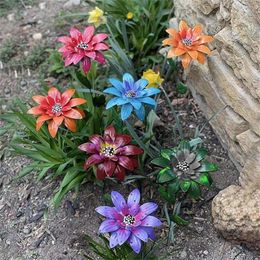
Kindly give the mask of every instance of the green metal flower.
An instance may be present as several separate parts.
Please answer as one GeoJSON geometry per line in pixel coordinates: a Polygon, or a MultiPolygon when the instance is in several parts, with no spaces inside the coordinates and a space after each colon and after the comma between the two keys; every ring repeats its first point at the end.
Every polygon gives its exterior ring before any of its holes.
{"type": "Polygon", "coordinates": [[[207,152],[204,148],[196,148],[201,141],[200,139],[194,139],[189,142],[187,141],[181,141],[178,147],[170,149],[166,149],[161,151],[161,156],[151,161],[158,166],[162,167],[158,175],[158,181],[160,184],[167,183],[168,185],[166,189],[162,186],[160,192],[163,197],[172,198],[172,196],[176,197],[181,193],[187,193],[192,196],[190,197],[197,198],[200,196],[200,190],[199,185],[210,186],[212,182],[209,172],[217,171],[217,167],[215,164],[211,163],[206,160],[207,152]]]}

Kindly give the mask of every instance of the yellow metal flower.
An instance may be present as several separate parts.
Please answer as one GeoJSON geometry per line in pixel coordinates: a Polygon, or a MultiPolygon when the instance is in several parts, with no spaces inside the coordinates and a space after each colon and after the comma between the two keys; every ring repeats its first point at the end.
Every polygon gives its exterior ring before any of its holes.
{"type": "Polygon", "coordinates": [[[128,12],[126,18],[127,16],[128,21],[129,20],[133,19],[134,15],[132,12],[128,12]]]}
{"type": "Polygon", "coordinates": [[[97,28],[100,24],[102,24],[106,22],[106,18],[105,18],[103,10],[99,9],[101,8],[95,7],[96,8],[88,13],[89,14],[88,23],[94,24],[97,28]]]}
{"type": "Polygon", "coordinates": [[[159,72],[157,73],[152,70],[153,69],[148,69],[147,71],[143,72],[143,74],[142,78],[147,79],[149,83],[146,87],[146,88],[155,87],[159,87],[162,83],[165,80],[160,77],[160,73],[159,72]]]}

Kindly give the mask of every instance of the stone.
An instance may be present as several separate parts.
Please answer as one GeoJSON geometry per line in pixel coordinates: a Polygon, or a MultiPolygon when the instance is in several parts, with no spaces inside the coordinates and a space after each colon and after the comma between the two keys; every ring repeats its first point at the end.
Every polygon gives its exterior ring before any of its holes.
{"type": "Polygon", "coordinates": [[[33,39],[36,40],[41,40],[42,38],[42,34],[40,33],[34,33],[33,35],[33,39]]]}
{"type": "Polygon", "coordinates": [[[15,21],[15,14],[13,13],[9,14],[7,16],[8,21],[15,21]]]}
{"type": "Polygon", "coordinates": [[[260,61],[260,50],[259,46],[260,38],[260,25],[256,20],[252,12],[247,5],[243,4],[237,0],[234,0],[232,5],[231,14],[231,25],[233,37],[247,50],[251,58],[254,62],[259,63],[260,61]]]}
{"type": "Polygon", "coordinates": [[[260,190],[260,142],[258,142],[251,150],[248,156],[247,160],[241,173],[240,174],[239,181],[241,185],[244,189],[256,190],[260,190]]]}
{"type": "Polygon", "coordinates": [[[250,9],[254,15],[255,19],[259,22],[257,23],[260,23],[260,0],[247,0],[247,3],[250,8],[250,9]]]}
{"type": "Polygon", "coordinates": [[[219,7],[220,3],[220,0],[196,0],[198,9],[203,13],[203,14],[208,15],[214,10],[219,7]]]}
{"type": "Polygon", "coordinates": [[[66,2],[63,6],[65,8],[73,8],[71,7],[76,6],[80,5],[81,1],[82,0],[70,0],[66,2]]]}
{"type": "Polygon", "coordinates": [[[249,124],[253,131],[259,135],[260,135],[260,103],[253,98],[242,86],[241,82],[235,77],[230,68],[225,65],[222,61],[218,53],[214,51],[214,55],[210,58],[208,62],[211,73],[217,86],[218,93],[219,93],[225,102],[227,104],[234,109],[234,111],[240,115],[249,122],[249,124]]]}
{"type": "Polygon", "coordinates": [[[180,259],[185,259],[186,260],[188,255],[186,251],[184,250],[182,251],[181,251],[180,255],[180,259]]]}
{"type": "Polygon", "coordinates": [[[46,2],[43,2],[39,3],[39,8],[42,10],[46,9],[46,2]]]}
{"type": "Polygon", "coordinates": [[[258,143],[260,143],[260,137],[254,133],[251,129],[248,129],[248,130],[236,136],[237,141],[238,141],[240,146],[244,152],[245,154],[249,154],[254,146],[258,143]]]}
{"type": "Polygon", "coordinates": [[[226,27],[219,32],[219,33],[215,35],[216,42],[215,43],[216,47],[218,50],[222,59],[232,68],[237,78],[241,79],[243,83],[254,97],[260,101],[260,87],[259,89],[260,75],[257,66],[253,63],[245,49],[232,38],[232,32],[230,27],[226,27]]]}
{"type": "Polygon", "coordinates": [[[216,229],[227,239],[237,243],[244,243],[247,247],[258,250],[260,249],[260,190],[256,190],[244,189],[239,186],[232,185],[227,188],[219,192],[219,193],[213,200],[212,207],[212,211],[213,223],[216,229]]]}

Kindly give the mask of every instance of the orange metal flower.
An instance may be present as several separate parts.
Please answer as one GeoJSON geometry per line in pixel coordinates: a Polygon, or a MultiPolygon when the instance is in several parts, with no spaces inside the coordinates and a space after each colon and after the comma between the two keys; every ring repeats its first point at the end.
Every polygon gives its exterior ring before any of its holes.
{"type": "Polygon", "coordinates": [[[185,21],[181,21],[179,25],[179,32],[172,28],[165,30],[170,34],[170,38],[164,40],[162,45],[170,45],[172,48],[169,50],[167,58],[171,58],[175,56],[180,56],[184,70],[188,67],[192,59],[193,60],[197,60],[199,63],[204,64],[205,62],[205,54],[209,54],[211,53],[210,49],[205,45],[213,40],[212,36],[205,35],[202,33],[202,29],[201,25],[197,25],[193,28],[189,28],[185,21]]]}
{"type": "Polygon", "coordinates": [[[65,91],[62,95],[54,86],[48,92],[48,96],[40,96],[42,95],[33,96],[32,99],[39,105],[29,109],[27,113],[38,116],[36,123],[36,129],[38,132],[45,121],[49,121],[48,124],[48,129],[50,134],[53,138],[56,136],[59,126],[64,122],[65,126],[74,133],[76,130],[76,124],[75,119],[82,119],[85,115],[83,110],[73,107],[86,103],[86,100],[82,98],[72,98],[75,92],[75,89],[69,89],[65,91]]]}

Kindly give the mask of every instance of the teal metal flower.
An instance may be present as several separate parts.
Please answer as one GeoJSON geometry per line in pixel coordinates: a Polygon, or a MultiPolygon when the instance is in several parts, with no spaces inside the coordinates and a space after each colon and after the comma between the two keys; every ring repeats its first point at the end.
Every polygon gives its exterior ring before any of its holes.
{"type": "Polygon", "coordinates": [[[142,122],[145,118],[145,109],[144,105],[147,105],[153,108],[156,106],[156,101],[150,97],[157,94],[161,91],[157,88],[146,88],[149,82],[145,79],[140,79],[135,82],[133,76],[126,72],[123,76],[123,83],[117,79],[113,78],[109,79],[109,81],[113,86],[104,90],[104,93],[116,96],[110,100],[106,105],[106,109],[110,109],[114,106],[122,106],[121,111],[121,119],[126,120],[132,113],[134,111],[136,115],[142,122]]]}

